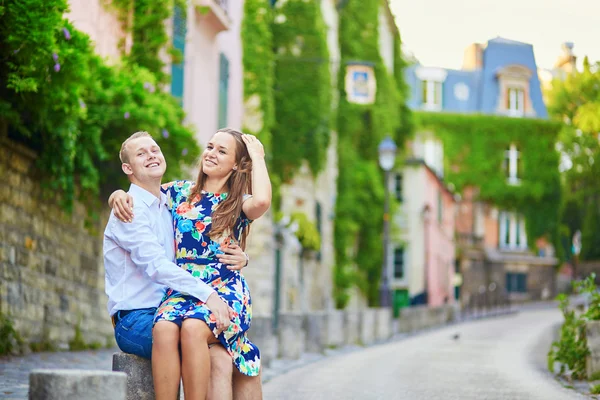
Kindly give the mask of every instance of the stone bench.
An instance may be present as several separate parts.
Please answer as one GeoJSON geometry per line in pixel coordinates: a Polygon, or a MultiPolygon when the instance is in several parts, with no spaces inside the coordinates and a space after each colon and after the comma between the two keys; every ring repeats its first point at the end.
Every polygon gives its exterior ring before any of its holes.
{"type": "Polygon", "coordinates": [[[96,370],[63,370],[59,369],[53,370],[35,369],[30,372],[29,379],[29,400],[126,400],[126,393],[127,377],[125,373],[96,370]]]}
{"type": "Polygon", "coordinates": [[[112,367],[113,371],[123,372],[127,375],[126,394],[126,400],[155,400],[152,372],[152,365],[150,360],[146,359],[130,354],[120,352],[113,354],[113,363],[112,367]]]}

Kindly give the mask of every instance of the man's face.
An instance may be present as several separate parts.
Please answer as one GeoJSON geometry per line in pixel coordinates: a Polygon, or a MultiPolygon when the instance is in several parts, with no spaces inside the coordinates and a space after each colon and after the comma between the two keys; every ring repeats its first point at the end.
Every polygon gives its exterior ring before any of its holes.
{"type": "Polygon", "coordinates": [[[166,162],[160,148],[151,137],[141,137],[129,141],[126,146],[126,151],[128,155],[128,162],[122,164],[122,168],[125,173],[130,176],[130,179],[134,179],[141,182],[146,182],[158,180],[160,181],[166,170],[166,162]]]}

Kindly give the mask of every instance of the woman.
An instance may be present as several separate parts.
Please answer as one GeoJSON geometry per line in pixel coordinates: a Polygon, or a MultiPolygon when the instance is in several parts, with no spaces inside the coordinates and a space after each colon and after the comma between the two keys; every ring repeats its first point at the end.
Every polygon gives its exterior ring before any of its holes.
{"type": "Polygon", "coordinates": [[[244,249],[251,221],[263,215],[271,204],[271,186],[264,158],[264,147],[254,136],[242,134],[232,129],[220,129],[209,141],[201,157],[197,182],[177,181],[164,186],[174,223],[177,264],[199,279],[211,285],[221,297],[232,309],[233,318],[229,327],[221,333],[214,317],[206,305],[192,297],[169,289],[156,313],[153,334],[153,368],[156,396],[157,400],[174,398],[178,390],[180,361],[182,366],[185,398],[204,399],[207,393],[210,368],[209,345],[222,345],[232,357],[233,363],[240,373],[247,376],[257,376],[260,371],[260,352],[246,337],[252,315],[249,290],[243,276],[236,269],[230,269],[218,259],[226,247],[239,245],[244,249]],[[177,346],[183,330],[194,332],[202,340],[192,349],[181,349],[182,356],[180,360],[177,346]]]}

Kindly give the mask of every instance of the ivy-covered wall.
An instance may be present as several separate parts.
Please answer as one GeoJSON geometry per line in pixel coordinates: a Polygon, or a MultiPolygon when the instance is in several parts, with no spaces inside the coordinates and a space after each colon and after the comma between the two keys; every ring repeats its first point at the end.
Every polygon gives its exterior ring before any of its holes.
{"type": "Polygon", "coordinates": [[[445,180],[455,186],[458,193],[467,186],[475,186],[480,188],[479,199],[496,205],[499,209],[516,211],[525,215],[528,241],[532,245],[537,238],[544,236],[559,250],[558,239],[561,192],[559,169],[559,155],[555,148],[555,144],[562,126],[558,123],[546,120],[479,115],[466,115],[420,112],[414,112],[418,131],[431,131],[443,142],[445,165],[445,180]],[[506,150],[514,143],[520,153],[520,184],[509,185],[503,165],[506,150]]]}
{"type": "Polygon", "coordinates": [[[340,30],[341,64],[338,82],[340,101],[337,119],[339,139],[338,144],[339,169],[335,227],[336,265],[334,271],[334,295],[337,308],[343,308],[349,300],[348,289],[354,285],[359,287],[371,306],[378,304],[378,292],[382,261],[382,227],[384,194],[383,175],[378,163],[378,145],[385,136],[390,135],[400,147],[410,129],[410,113],[404,104],[405,89],[402,72],[404,64],[400,50],[400,37],[395,38],[395,70],[393,74],[384,67],[379,49],[378,18],[382,2],[378,0],[350,0],[340,3],[340,30]],[[371,105],[350,104],[347,100],[344,86],[346,66],[354,62],[367,63],[374,66],[377,85],[376,102],[371,105]]]}
{"type": "Polygon", "coordinates": [[[282,182],[287,182],[293,177],[305,159],[314,175],[323,169],[330,138],[331,118],[331,80],[327,42],[326,29],[321,12],[320,1],[289,0],[275,3],[272,28],[275,57],[275,78],[274,82],[275,114],[275,124],[272,137],[273,150],[272,159],[273,173],[277,175],[282,182]]]}

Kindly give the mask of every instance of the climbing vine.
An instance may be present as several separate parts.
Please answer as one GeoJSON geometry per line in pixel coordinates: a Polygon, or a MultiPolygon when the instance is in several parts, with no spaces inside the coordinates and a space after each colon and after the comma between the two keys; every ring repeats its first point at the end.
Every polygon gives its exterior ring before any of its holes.
{"type": "Polygon", "coordinates": [[[330,138],[331,118],[331,78],[329,66],[329,55],[326,38],[326,28],[321,14],[320,3],[315,1],[289,0],[275,4],[272,28],[273,36],[273,46],[276,58],[274,92],[276,106],[275,111],[275,125],[273,130],[272,145],[277,151],[272,154],[273,171],[282,182],[289,181],[305,159],[315,176],[324,167],[330,138]]]}
{"type": "Polygon", "coordinates": [[[117,66],[109,66],[95,53],[88,36],[78,30],[64,18],[67,8],[66,0],[23,0],[18,2],[7,2],[0,10],[0,135],[24,143],[37,152],[38,171],[42,174],[44,187],[55,197],[59,196],[67,209],[71,208],[76,192],[88,205],[98,204],[100,188],[117,188],[123,178],[117,156],[122,141],[136,130],[147,130],[155,136],[169,162],[169,174],[174,175],[180,173],[180,163],[191,163],[196,157],[199,150],[193,139],[193,131],[182,124],[184,116],[182,109],[170,95],[158,89],[159,82],[156,75],[146,68],[132,62],[117,66]]]}
{"type": "Polygon", "coordinates": [[[343,2],[340,11],[340,40],[342,63],[338,77],[340,96],[338,115],[338,190],[336,206],[335,239],[336,265],[334,269],[334,296],[337,308],[343,308],[349,299],[347,290],[353,285],[358,285],[371,306],[377,304],[379,283],[382,261],[382,230],[384,191],[383,176],[378,164],[377,146],[386,135],[391,135],[400,147],[410,127],[410,113],[403,103],[405,90],[402,72],[404,65],[399,49],[400,37],[396,38],[395,70],[393,74],[384,65],[379,50],[379,36],[378,29],[380,0],[354,1],[343,2]],[[373,65],[377,84],[376,102],[371,105],[352,104],[347,101],[344,85],[347,65],[358,60],[373,65]]]}
{"type": "Polygon", "coordinates": [[[537,238],[545,236],[559,248],[558,240],[561,193],[559,169],[559,153],[554,149],[562,124],[545,120],[478,115],[460,115],[420,112],[414,115],[419,130],[430,130],[442,141],[445,159],[446,181],[453,184],[459,192],[465,187],[471,185],[478,187],[480,199],[495,204],[501,209],[517,211],[525,215],[528,243],[533,244],[537,238]],[[512,143],[519,150],[521,167],[518,185],[509,185],[503,164],[506,152],[512,143]]]}

